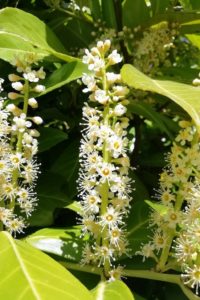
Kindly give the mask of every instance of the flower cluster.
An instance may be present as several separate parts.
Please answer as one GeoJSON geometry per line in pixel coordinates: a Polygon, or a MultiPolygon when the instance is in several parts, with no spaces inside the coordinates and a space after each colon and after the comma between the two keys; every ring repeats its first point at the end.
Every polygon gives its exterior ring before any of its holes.
{"type": "Polygon", "coordinates": [[[176,24],[171,24],[171,28],[167,22],[163,22],[158,25],[153,27],[152,27],[143,33],[143,38],[136,41],[136,45],[133,45],[135,49],[134,54],[134,65],[143,72],[147,74],[151,74],[157,70],[157,68],[163,65],[166,66],[171,66],[171,62],[169,58],[170,51],[169,50],[174,47],[174,41],[178,33],[176,24]]]}
{"type": "Polygon", "coordinates": [[[200,196],[198,180],[199,181],[198,175],[200,170],[200,150],[198,134],[194,125],[187,121],[182,121],[179,123],[182,128],[176,138],[170,153],[167,158],[168,165],[160,176],[160,189],[158,194],[159,202],[155,205],[152,204],[153,210],[151,217],[150,227],[153,228],[153,235],[151,241],[147,244],[142,246],[142,249],[136,253],[141,254],[144,258],[151,257],[157,261],[157,270],[165,271],[178,265],[183,269],[183,276],[185,283],[192,287],[196,286],[196,292],[200,284],[200,279],[199,274],[200,266],[198,262],[200,252],[199,247],[199,238],[200,196]],[[175,263],[172,257],[176,258],[175,263]]]}
{"type": "Polygon", "coordinates": [[[124,226],[124,218],[127,214],[130,206],[131,199],[129,195],[131,190],[130,181],[128,176],[129,164],[129,159],[127,155],[127,150],[128,144],[126,127],[128,127],[129,121],[125,115],[127,110],[126,106],[129,102],[125,98],[129,91],[128,88],[120,84],[121,80],[120,74],[106,71],[111,66],[121,62],[122,58],[115,49],[109,54],[111,45],[110,40],[105,40],[104,42],[100,41],[90,51],[86,49],[83,58],[83,62],[88,65],[88,69],[92,72],[88,74],[83,74],[82,80],[86,87],[83,91],[85,93],[90,92],[89,100],[91,104],[85,103],[83,110],[83,137],[81,141],[80,152],[80,171],[78,183],[79,187],[79,194],[81,198],[83,233],[89,233],[92,241],[85,246],[83,261],[85,263],[92,263],[104,266],[104,275],[107,277],[111,276],[111,272],[110,267],[115,258],[127,253],[124,226]]]}
{"type": "Polygon", "coordinates": [[[42,120],[39,116],[27,117],[28,107],[37,108],[37,102],[35,98],[29,97],[30,91],[38,92],[44,90],[44,86],[38,84],[38,80],[45,78],[45,73],[42,68],[36,71],[31,69],[32,57],[27,57],[22,60],[16,59],[12,64],[17,68],[18,74],[10,74],[9,77],[12,87],[15,91],[8,94],[8,96],[12,101],[9,102],[0,97],[0,223],[1,229],[7,229],[11,234],[21,233],[26,226],[25,219],[31,215],[37,204],[37,198],[34,190],[35,182],[37,178],[39,170],[39,166],[35,158],[38,148],[38,143],[37,138],[40,134],[37,130],[32,128],[33,123],[37,124],[41,124],[42,120]],[[16,211],[21,213],[17,217],[16,211]],[[16,100],[18,105],[14,104],[16,100]]]}

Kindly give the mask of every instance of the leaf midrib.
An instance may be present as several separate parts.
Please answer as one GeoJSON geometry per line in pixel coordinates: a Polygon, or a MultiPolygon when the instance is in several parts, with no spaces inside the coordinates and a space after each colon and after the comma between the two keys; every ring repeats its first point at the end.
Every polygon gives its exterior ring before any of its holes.
{"type": "Polygon", "coordinates": [[[14,254],[15,254],[20,266],[25,278],[26,278],[34,296],[35,296],[36,300],[42,300],[42,299],[38,293],[37,289],[32,280],[29,274],[25,264],[24,263],[19,251],[16,246],[10,235],[6,232],[3,232],[3,233],[8,239],[13,250],[14,254]]]}

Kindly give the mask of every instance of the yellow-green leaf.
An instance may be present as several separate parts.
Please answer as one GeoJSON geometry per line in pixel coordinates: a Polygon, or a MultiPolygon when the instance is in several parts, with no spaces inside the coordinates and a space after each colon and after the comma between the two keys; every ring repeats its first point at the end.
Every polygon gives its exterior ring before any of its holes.
{"type": "Polygon", "coordinates": [[[26,243],[18,240],[14,240],[8,232],[0,232],[0,243],[1,247],[0,252],[0,299],[13,300],[53,300],[57,299],[62,300],[91,300],[91,294],[74,276],[63,267],[47,255],[32,247],[26,243]]]}
{"type": "Polygon", "coordinates": [[[81,232],[81,228],[79,226],[68,228],[63,229],[61,228],[45,228],[35,232],[34,234],[30,235],[25,240],[34,247],[43,251],[63,257],[68,260],[74,262],[79,262],[82,257],[82,251],[84,244],[84,240],[80,238],[81,232]]]}
{"type": "Polygon", "coordinates": [[[8,7],[0,10],[0,58],[10,62],[17,54],[19,56],[25,53],[37,53],[39,58],[50,56],[53,56],[68,62],[74,60],[74,58],[66,54],[65,49],[59,40],[56,36],[46,24],[32,14],[26,12],[16,8],[8,7]]]}
{"type": "Polygon", "coordinates": [[[92,292],[94,296],[94,300],[134,300],[134,298],[131,292],[125,283],[124,283],[121,281],[117,280],[113,282],[101,282],[92,292]]]}
{"type": "Polygon", "coordinates": [[[137,89],[154,92],[165,96],[172,100],[180,106],[189,114],[196,124],[196,126],[200,132],[200,88],[172,81],[162,80],[156,80],[149,77],[144,74],[131,65],[126,64],[121,68],[121,73],[123,81],[128,85],[137,89]]]}

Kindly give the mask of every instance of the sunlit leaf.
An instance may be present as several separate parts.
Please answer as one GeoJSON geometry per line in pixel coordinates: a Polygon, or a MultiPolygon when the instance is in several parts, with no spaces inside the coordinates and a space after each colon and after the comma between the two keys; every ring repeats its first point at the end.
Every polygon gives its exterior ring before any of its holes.
{"type": "Polygon", "coordinates": [[[88,71],[86,65],[81,62],[75,61],[77,62],[72,62],[64,65],[62,66],[51,74],[43,83],[45,86],[45,90],[44,92],[40,94],[40,96],[48,93],[63,86],[70,82],[79,78],[82,77],[83,73],[87,73],[88,71]]]}
{"type": "Polygon", "coordinates": [[[93,297],[94,295],[94,300],[134,300],[134,296],[133,295],[125,283],[124,283],[121,281],[117,280],[113,282],[102,282],[92,291],[93,297]]]}
{"type": "Polygon", "coordinates": [[[62,300],[88,300],[92,299],[88,290],[69,272],[47,255],[35,249],[23,241],[15,240],[6,232],[0,232],[0,239],[1,248],[0,257],[0,270],[1,274],[0,285],[0,299],[31,300],[53,300],[57,299],[62,300]]]}
{"type": "Polygon", "coordinates": [[[122,67],[121,74],[124,82],[128,85],[137,89],[141,89],[141,90],[154,92],[166,96],[172,100],[180,106],[189,114],[196,124],[196,126],[200,132],[200,100],[199,102],[200,96],[200,88],[184,84],[171,81],[161,80],[155,80],[147,76],[141,72],[131,65],[126,64],[122,67]]]}
{"type": "Polygon", "coordinates": [[[80,237],[81,233],[81,229],[77,225],[77,227],[68,228],[64,229],[60,228],[59,229],[53,228],[48,228],[42,229],[27,237],[26,240],[27,242],[36,248],[51,254],[56,254],[54,255],[60,256],[68,260],[74,262],[72,261],[80,262],[82,256],[82,252],[84,241],[80,237]]]}
{"type": "Polygon", "coordinates": [[[157,212],[162,216],[166,215],[169,209],[166,205],[164,205],[150,201],[151,200],[145,200],[146,203],[157,212]]]}
{"type": "Polygon", "coordinates": [[[74,58],[66,54],[65,48],[62,45],[59,40],[46,24],[33,15],[19,9],[15,8],[8,7],[0,10],[0,58],[10,62],[16,55],[23,58],[26,53],[37,53],[39,58],[50,56],[53,56],[68,62],[74,60],[74,58]]]}

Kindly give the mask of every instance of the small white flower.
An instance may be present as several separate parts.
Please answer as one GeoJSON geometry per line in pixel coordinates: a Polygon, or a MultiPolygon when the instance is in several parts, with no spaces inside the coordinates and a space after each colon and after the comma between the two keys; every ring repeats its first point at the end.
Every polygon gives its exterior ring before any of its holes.
{"type": "Polygon", "coordinates": [[[120,55],[117,51],[118,50],[113,50],[111,54],[108,56],[110,66],[111,65],[113,65],[121,62],[122,61],[122,57],[120,55]]]}
{"type": "Polygon", "coordinates": [[[29,98],[28,100],[28,104],[33,108],[37,108],[38,107],[38,103],[36,99],[34,98],[29,98]]]}
{"type": "Polygon", "coordinates": [[[26,116],[23,112],[20,116],[21,117],[14,117],[13,120],[15,124],[12,126],[12,130],[15,131],[24,132],[26,128],[28,128],[32,126],[32,123],[30,121],[26,121],[26,116]]]}
{"type": "Polygon", "coordinates": [[[30,82],[38,82],[39,80],[38,76],[36,71],[28,70],[27,70],[28,72],[27,73],[23,73],[23,77],[30,82]]]}
{"type": "Polygon", "coordinates": [[[13,88],[18,91],[22,91],[24,86],[21,82],[13,82],[12,85],[13,88]]]}
{"type": "Polygon", "coordinates": [[[26,161],[25,160],[22,156],[22,153],[18,153],[20,152],[13,154],[10,155],[10,159],[11,163],[14,168],[19,168],[21,165],[22,164],[26,161]]]}
{"type": "Polygon", "coordinates": [[[123,96],[123,97],[127,95],[129,93],[129,89],[125,86],[116,85],[118,86],[114,86],[113,89],[115,96],[123,96]]]}
{"type": "Polygon", "coordinates": [[[105,90],[104,90],[99,89],[95,91],[94,96],[95,100],[100,103],[102,104],[106,104],[109,100],[109,96],[107,95],[105,90]]]}
{"type": "Polygon", "coordinates": [[[38,125],[42,124],[43,123],[43,119],[41,117],[37,116],[36,116],[32,118],[33,122],[38,125]]]}
{"type": "Polygon", "coordinates": [[[111,206],[107,208],[107,212],[103,215],[100,218],[99,224],[101,225],[104,230],[105,226],[109,226],[108,227],[110,231],[115,228],[115,229],[119,226],[117,225],[121,225],[125,222],[122,221],[122,214],[115,210],[116,209],[112,206],[111,206]]]}
{"type": "Polygon", "coordinates": [[[44,92],[45,90],[45,86],[43,85],[36,85],[34,89],[35,92],[40,93],[44,92]]]}
{"type": "Polygon", "coordinates": [[[120,74],[116,74],[112,72],[107,72],[106,75],[107,79],[109,84],[112,84],[116,82],[121,80],[121,75],[120,74]]]}
{"type": "Polygon", "coordinates": [[[105,67],[105,63],[103,59],[100,58],[95,56],[93,62],[89,64],[88,69],[92,71],[92,70],[96,72],[98,72],[103,68],[105,67]]]}
{"type": "Polygon", "coordinates": [[[92,91],[94,91],[96,86],[96,82],[93,76],[91,76],[87,74],[83,74],[82,79],[82,81],[86,86],[87,84],[87,88],[83,89],[83,92],[86,93],[92,91]]]}
{"type": "Polygon", "coordinates": [[[114,109],[114,114],[117,116],[121,116],[126,113],[127,109],[124,105],[120,104],[117,104],[114,109]]]}
{"type": "Polygon", "coordinates": [[[200,267],[196,265],[191,266],[193,267],[189,267],[189,266],[185,268],[185,274],[182,274],[181,277],[182,277],[185,284],[190,286],[191,288],[195,288],[195,291],[197,295],[200,287],[200,267]]]}

